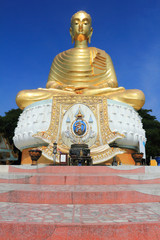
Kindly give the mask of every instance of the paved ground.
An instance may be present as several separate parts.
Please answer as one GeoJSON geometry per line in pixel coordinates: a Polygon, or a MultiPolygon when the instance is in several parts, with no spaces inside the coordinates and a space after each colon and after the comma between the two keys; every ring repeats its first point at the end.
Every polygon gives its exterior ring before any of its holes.
{"type": "Polygon", "coordinates": [[[65,224],[74,223],[88,224],[113,223],[146,222],[160,222],[160,203],[147,203],[125,204],[119,204],[89,205],[62,205],[40,204],[34,204],[20,203],[22,204],[14,203],[0,203],[0,221],[18,222],[32,222],[37,223],[61,223],[65,224]]]}
{"type": "Polygon", "coordinates": [[[0,169],[0,240],[53,240],[125,240],[159,240],[160,232],[160,167],[153,168],[128,166],[108,167],[77,167],[15,166],[5,166],[0,169]]]}

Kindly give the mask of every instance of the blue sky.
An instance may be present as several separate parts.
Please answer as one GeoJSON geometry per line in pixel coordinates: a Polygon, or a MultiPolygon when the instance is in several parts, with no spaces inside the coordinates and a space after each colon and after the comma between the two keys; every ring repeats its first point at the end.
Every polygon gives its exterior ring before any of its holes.
{"type": "Polygon", "coordinates": [[[39,87],[45,87],[52,61],[57,54],[72,47],[69,31],[71,15],[80,10],[84,10],[91,14],[92,19],[93,33],[90,46],[94,46],[103,49],[111,56],[117,75],[119,86],[123,86],[127,89],[141,89],[145,93],[146,101],[144,108],[153,110],[153,114],[160,120],[160,86],[159,82],[160,78],[160,0],[121,0],[103,1],[83,0],[79,1],[71,0],[43,0],[0,0],[0,81],[1,85],[0,90],[0,115],[1,115],[13,108],[17,108],[15,101],[16,94],[21,90],[28,89],[35,89],[39,87]]]}

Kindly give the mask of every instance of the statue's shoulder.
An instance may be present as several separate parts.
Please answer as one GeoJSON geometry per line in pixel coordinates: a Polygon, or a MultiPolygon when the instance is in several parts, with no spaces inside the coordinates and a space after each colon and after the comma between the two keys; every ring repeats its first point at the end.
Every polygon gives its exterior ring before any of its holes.
{"type": "Polygon", "coordinates": [[[110,55],[103,50],[95,47],[89,47],[90,51],[94,54],[92,55],[98,55],[103,58],[104,58],[109,61],[111,60],[111,59],[110,55]]]}
{"type": "Polygon", "coordinates": [[[95,52],[100,55],[105,57],[106,58],[110,58],[110,55],[103,50],[95,47],[89,47],[90,51],[95,52]]]}

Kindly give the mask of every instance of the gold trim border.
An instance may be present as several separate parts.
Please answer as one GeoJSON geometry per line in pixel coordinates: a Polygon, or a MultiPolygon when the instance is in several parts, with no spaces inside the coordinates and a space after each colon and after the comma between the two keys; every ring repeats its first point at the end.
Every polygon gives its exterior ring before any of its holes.
{"type": "Polygon", "coordinates": [[[46,146],[40,147],[43,155],[47,158],[51,160],[53,159],[53,143],[57,141],[58,150],[64,153],[69,153],[69,147],[64,144],[61,134],[62,122],[64,114],[75,104],[83,104],[90,108],[96,118],[97,122],[97,137],[95,143],[91,147],[91,155],[93,160],[93,164],[101,163],[110,159],[118,154],[124,153],[125,152],[118,148],[111,148],[108,144],[114,141],[119,138],[123,138],[124,136],[123,134],[117,133],[112,132],[109,127],[108,115],[108,111],[107,98],[99,96],[86,96],[78,95],[74,96],[70,95],[68,96],[57,96],[53,97],[52,104],[52,109],[51,120],[50,125],[47,131],[43,131],[33,135],[33,137],[39,138],[49,144],[46,148],[46,146]]]}

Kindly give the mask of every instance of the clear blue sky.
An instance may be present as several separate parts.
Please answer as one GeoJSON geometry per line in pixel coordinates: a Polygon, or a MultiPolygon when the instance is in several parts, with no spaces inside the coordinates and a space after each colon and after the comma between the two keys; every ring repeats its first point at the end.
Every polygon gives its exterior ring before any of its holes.
{"type": "Polygon", "coordinates": [[[91,45],[104,50],[111,56],[117,75],[119,86],[123,86],[127,89],[140,89],[144,91],[146,98],[145,108],[154,110],[152,114],[160,121],[160,18],[160,0],[136,0],[132,1],[126,0],[114,0],[110,1],[106,0],[102,1],[84,0],[79,1],[71,0],[9,0],[0,0],[0,81],[1,85],[0,90],[0,115],[1,115],[13,108],[17,108],[15,101],[16,94],[21,90],[28,89],[35,89],[39,87],[45,87],[47,80],[51,64],[56,54],[72,47],[69,31],[71,15],[80,10],[84,10],[91,14],[93,25],[93,35],[91,41],[91,45]]]}

